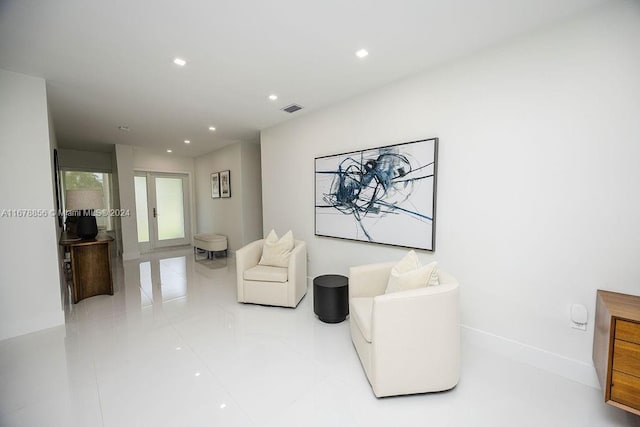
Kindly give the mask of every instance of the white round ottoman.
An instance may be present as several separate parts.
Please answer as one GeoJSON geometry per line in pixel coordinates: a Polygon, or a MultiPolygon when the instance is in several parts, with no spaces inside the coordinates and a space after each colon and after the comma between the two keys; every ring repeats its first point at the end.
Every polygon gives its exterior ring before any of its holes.
{"type": "Polygon", "coordinates": [[[224,251],[227,257],[227,237],[223,235],[217,234],[203,234],[194,234],[194,254],[198,249],[207,251],[207,259],[213,258],[214,252],[219,252],[224,251]]]}

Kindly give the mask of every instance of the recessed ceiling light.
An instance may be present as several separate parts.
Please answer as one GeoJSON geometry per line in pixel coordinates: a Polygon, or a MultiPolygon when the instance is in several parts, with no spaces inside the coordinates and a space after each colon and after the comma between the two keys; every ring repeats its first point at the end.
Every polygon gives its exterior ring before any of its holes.
{"type": "Polygon", "coordinates": [[[191,141],[189,140],[184,140],[185,145],[186,144],[190,144],[191,141]]]}
{"type": "Polygon", "coordinates": [[[211,131],[215,131],[217,129],[213,126],[210,126],[208,129],[211,131]]]}
{"type": "Polygon", "coordinates": [[[186,61],[183,59],[179,58],[175,58],[173,61],[173,63],[181,67],[186,65],[186,61]]]}
{"type": "Polygon", "coordinates": [[[355,54],[357,57],[361,59],[364,58],[369,54],[367,50],[365,49],[361,49],[357,51],[356,50],[355,54]]]}
{"type": "Polygon", "coordinates": [[[268,98],[272,101],[274,101],[278,99],[278,96],[275,94],[270,94],[268,98]]]}
{"type": "Polygon", "coordinates": [[[172,153],[172,150],[171,149],[167,149],[166,152],[168,153],[172,153]]]}

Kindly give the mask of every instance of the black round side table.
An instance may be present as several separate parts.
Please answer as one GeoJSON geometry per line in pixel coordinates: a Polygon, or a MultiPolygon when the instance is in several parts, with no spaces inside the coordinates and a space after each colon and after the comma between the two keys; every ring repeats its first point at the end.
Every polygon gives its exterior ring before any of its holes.
{"type": "Polygon", "coordinates": [[[326,323],[338,323],[344,321],[349,312],[348,295],[348,278],[344,276],[331,274],[333,275],[322,275],[313,279],[314,299],[314,313],[318,316],[320,320],[326,323]]]}

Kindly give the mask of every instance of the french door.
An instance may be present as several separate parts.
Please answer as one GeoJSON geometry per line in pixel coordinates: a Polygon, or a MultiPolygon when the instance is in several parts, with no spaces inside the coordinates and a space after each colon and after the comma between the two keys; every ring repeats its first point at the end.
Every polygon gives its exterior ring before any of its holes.
{"type": "Polygon", "coordinates": [[[144,253],[159,248],[189,244],[191,240],[190,235],[189,190],[189,184],[188,175],[182,174],[159,173],[151,172],[136,172],[134,178],[139,250],[144,253]]]}

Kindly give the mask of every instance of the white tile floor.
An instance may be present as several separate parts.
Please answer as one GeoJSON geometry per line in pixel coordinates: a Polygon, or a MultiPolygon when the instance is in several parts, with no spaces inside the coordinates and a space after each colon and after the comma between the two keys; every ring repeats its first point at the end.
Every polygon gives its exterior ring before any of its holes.
{"type": "Polygon", "coordinates": [[[0,426],[83,426],[413,426],[640,426],[640,418],[603,404],[599,391],[548,373],[463,342],[462,380],[454,390],[442,393],[375,399],[350,341],[348,323],[324,324],[314,317],[310,292],[296,309],[237,304],[235,300],[235,269],[232,260],[204,260],[195,262],[190,249],[157,254],[144,261],[116,263],[115,295],[92,297],[68,308],[67,325],[0,342],[0,426]]]}

